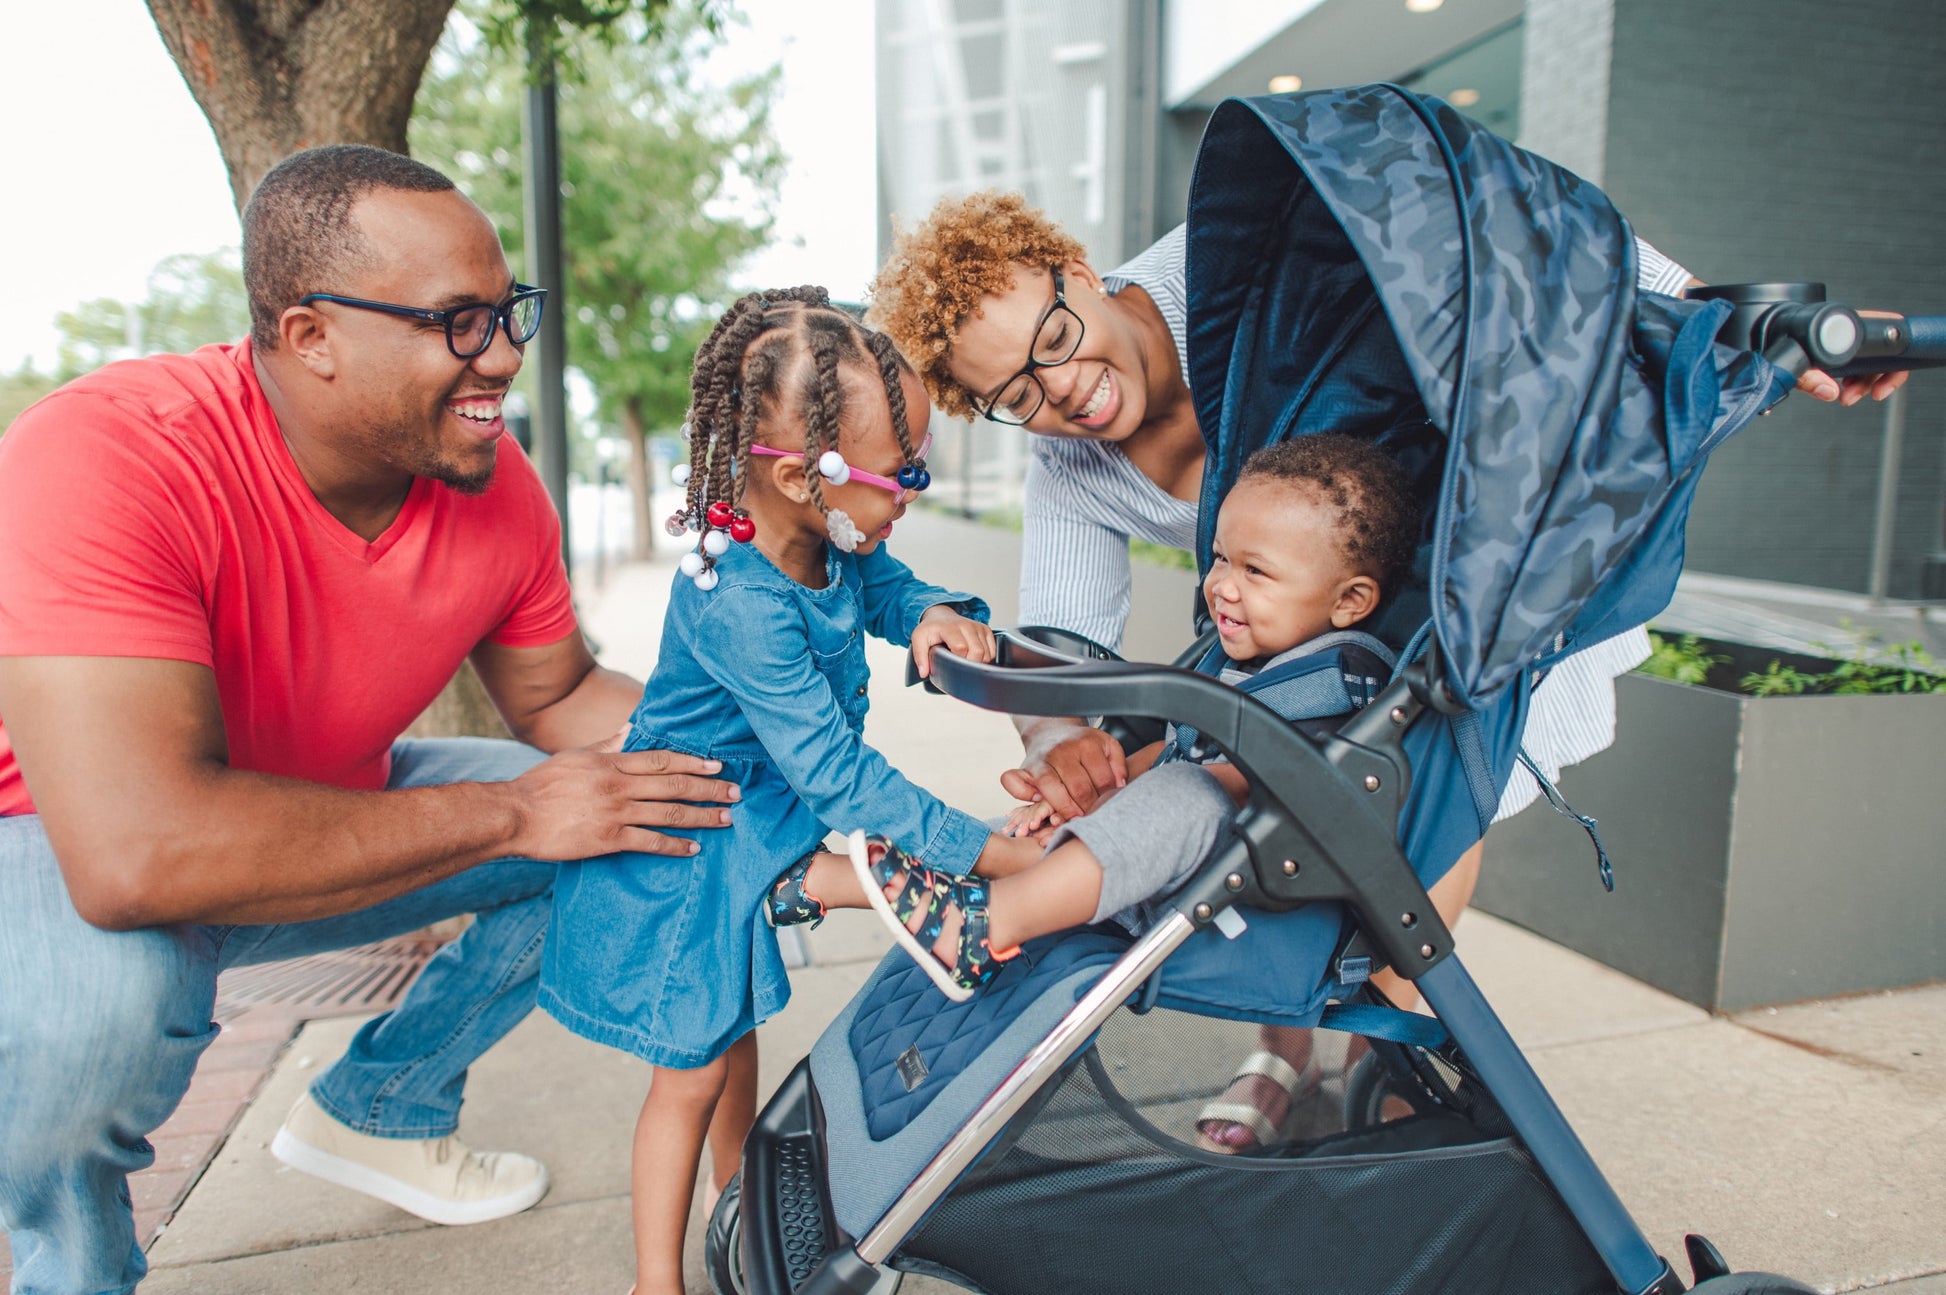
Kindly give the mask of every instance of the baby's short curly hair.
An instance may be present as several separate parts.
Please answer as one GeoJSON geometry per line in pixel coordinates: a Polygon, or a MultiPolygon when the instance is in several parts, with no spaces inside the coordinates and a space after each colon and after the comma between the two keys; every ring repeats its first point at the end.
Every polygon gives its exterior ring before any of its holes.
{"type": "Polygon", "coordinates": [[[1298,437],[1261,449],[1244,462],[1237,484],[1252,480],[1280,481],[1309,487],[1338,514],[1336,528],[1347,561],[1376,579],[1382,591],[1389,594],[1414,563],[1421,526],[1421,510],[1412,493],[1408,476],[1388,452],[1364,440],[1341,434],[1318,434],[1298,437]]]}
{"type": "Polygon", "coordinates": [[[1009,290],[1015,282],[1015,263],[1051,267],[1085,257],[1085,247],[1017,192],[984,190],[965,197],[942,199],[923,223],[899,236],[894,250],[872,283],[868,322],[887,333],[915,368],[935,405],[951,416],[966,417],[974,413],[971,392],[948,373],[947,354],[957,340],[959,324],[977,311],[984,296],[1009,290]]]}

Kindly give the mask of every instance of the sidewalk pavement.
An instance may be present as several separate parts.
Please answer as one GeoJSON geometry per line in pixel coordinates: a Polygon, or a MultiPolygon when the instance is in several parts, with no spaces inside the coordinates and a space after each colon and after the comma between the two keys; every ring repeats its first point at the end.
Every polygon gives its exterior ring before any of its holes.
{"type": "MultiPolygon", "coordinates": [[[[1895,1295],[1946,1295],[1946,985],[1716,1017],[1507,924],[1475,912],[1459,926],[1459,951],[1655,1246],[1677,1259],[1685,1230],[1708,1234],[1737,1268],[1783,1272],[1830,1292],[1877,1288],[1895,1295]]],[[[627,1290],[632,1266],[627,1187],[630,1132],[648,1077],[637,1061],[576,1038],[537,1012],[473,1068],[462,1133],[474,1147],[515,1147],[543,1158],[554,1174],[550,1195],[525,1215],[459,1230],[440,1228],[280,1166],[266,1147],[305,1081],[341,1052],[358,1018],[309,1023],[282,1052],[217,1155],[151,1249],[151,1295],[463,1290],[476,1294],[627,1290]]],[[[870,739],[899,767],[952,803],[985,815],[1005,807],[994,778],[1018,751],[1006,719],[903,687],[903,654],[875,643],[870,739]]],[[[839,914],[809,937],[809,964],[793,972],[794,1000],[761,1034],[766,1091],[797,1062],[889,945],[870,914],[839,914]]],[[[672,558],[620,569],[583,610],[608,664],[642,675],[653,661],[672,558]]],[[[915,514],[902,524],[899,551],[920,566],[937,531],[915,514]]],[[[692,1225],[690,1288],[704,1292],[699,1215],[692,1225]]],[[[926,1295],[951,1288],[911,1278],[904,1289],[926,1295]]]]}

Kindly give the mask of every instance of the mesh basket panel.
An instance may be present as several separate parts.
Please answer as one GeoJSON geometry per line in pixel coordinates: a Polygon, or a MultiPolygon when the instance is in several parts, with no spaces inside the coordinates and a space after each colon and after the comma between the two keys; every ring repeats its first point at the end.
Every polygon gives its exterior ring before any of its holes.
{"type": "Polygon", "coordinates": [[[1165,1011],[1142,1018],[1119,1014],[1088,1057],[954,1191],[894,1260],[899,1267],[938,1274],[993,1295],[1191,1292],[1195,1295],[1479,1295],[1483,1292],[1613,1295],[1614,1284],[1561,1203],[1517,1144],[1487,1135],[1456,1114],[1406,1119],[1367,1130],[1344,1131],[1330,1087],[1291,1121],[1302,1136],[1248,1157],[1213,1155],[1190,1144],[1196,1113],[1255,1043],[1254,1032],[1165,1011]]]}

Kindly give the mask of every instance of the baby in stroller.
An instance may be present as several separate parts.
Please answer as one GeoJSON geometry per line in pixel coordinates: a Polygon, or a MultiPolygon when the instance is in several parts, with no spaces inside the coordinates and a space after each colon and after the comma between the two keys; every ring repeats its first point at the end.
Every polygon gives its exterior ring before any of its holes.
{"type": "MultiPolygon", "coordinates": [[[[849,858],[824,853],[800,861],[778,879],[771,892],[772,910],[782,913],[871,906],[887,921],[900,945],[950,999],[965,1001],[1031,938],[1111,919],[1138,935],[1151,924],[1144,902],[1171,892],[1206,858],[1249,795],[1248,781],[1223,755],[1201,745],[1194,729],[1171,727],[1165,737],[1129,756],[1131,783],[1084,817],[1054,826],[1046,802],[1025,806],[1013,815],[1007,836],[984,851],[973,876],[936,870],[883,837],[853,833],[849,858]]],[[[1422,522],[1405,473],[1386,451],[1348,435],[1321,435],[1271,446],[1250,457],[1219,512],[1204,593],[1220,640],[1197,668],[1248,690],[1313,737],[1332,731],[1377,695],[1391,677],[1395,656],[1379,639],[1354,628],[1371,616],[1412,563],[1422,522]]]]}

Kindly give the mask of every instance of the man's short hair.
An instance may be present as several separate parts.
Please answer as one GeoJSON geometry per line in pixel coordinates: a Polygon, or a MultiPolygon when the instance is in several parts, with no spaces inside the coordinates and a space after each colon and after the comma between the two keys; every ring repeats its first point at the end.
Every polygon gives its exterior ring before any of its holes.
{"type": "Polygon", "coordinates": [[[279,345],[278,326],[282,313],[310,293],[333,291],[368,260],[369,252],[350,217],[357,200],[376,190],[441,192],[455,189],[453,182],[437,170],[403,155],[364,145],[327,145],[297,152],[271,168],[255,189],[243,212],[243,271],[250,306],[253,344],[262,350],[273,350],[279,345]]]}

